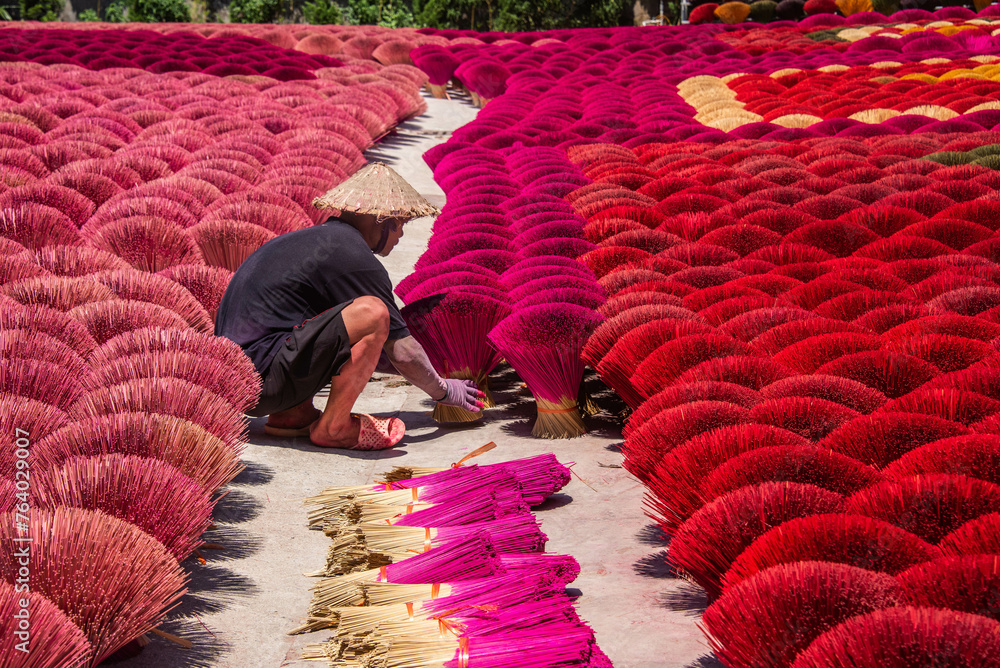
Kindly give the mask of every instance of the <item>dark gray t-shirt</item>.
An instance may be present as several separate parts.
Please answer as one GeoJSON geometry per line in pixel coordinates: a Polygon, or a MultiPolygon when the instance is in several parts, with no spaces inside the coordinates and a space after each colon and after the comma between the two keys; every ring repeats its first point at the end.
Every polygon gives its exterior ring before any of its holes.
{"type": "Polygon", "coordinates": [[[328,309],[361,296],[376,296],[386,304],[390,315],[390,340],[410,336],[406,325],[395,303],[388,273],[367,245],[357,229],[332,217],[323,224],[279,236],[267,242],[242,263],[229,284],[217,312],[215,334],[232,340],[241,346],[261,373],[266,372],[275,353],[294,327],[328,309]]]}

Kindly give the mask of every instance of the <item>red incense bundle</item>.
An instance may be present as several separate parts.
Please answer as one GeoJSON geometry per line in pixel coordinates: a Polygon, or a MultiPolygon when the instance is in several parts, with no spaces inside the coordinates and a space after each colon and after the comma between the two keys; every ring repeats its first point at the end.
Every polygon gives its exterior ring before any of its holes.
{"type": "MultiPolygon", "coordinates": [[[[487,343],[487,335],[497,324],[512,313],[510,306],[486,296],[459,292],[429,297],[412,302],[401,310],[411,333],[425,350],[439,374],[445,377],[474,381],[486,395],[485,407],[494,406],[487,384],[487,377],[500,360],[500,354],[487,343]]],[[[475,413],[461,408],[437,404],[432,415],[437,422],[465,422],[481,419],[482,412],[475,413]]]]}
{"type": "Polygon", "coordinates": [[[876,611],[849,619],[820,636],[795,659],[792,668],[883,668],[889,666],[946,666],[950,668],[977,668],[997,665],[997,657],[1000,652],[1000,623],[983,616],[960,612],[921,607],[896,607],[876,611]]]}
{"type": "Polygon", "coordinates": [[[499,323],[489,334],[489,340],[520,375],[536,398],[538,414],[532,433],[537,437],[564,438],[582,435],[586,430],[579,413],[577,399],[584,369],[580,354],[587,339],[603,318],[589,309],[570,304],[544,304],[521,309],[499,323]]]}

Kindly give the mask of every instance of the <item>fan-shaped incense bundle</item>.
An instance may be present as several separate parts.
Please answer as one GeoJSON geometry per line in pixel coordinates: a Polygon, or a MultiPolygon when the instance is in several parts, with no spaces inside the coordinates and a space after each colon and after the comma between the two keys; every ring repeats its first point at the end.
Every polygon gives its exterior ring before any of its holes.
{"type": "Polygon", "coordinates": [[[941,556],[941,550],[910,533],[880,520],[849,514],[825,514],[793,519],[772,529],[753,542],[735,561],[722,580],[723,587],[728,588],[772,566],[799,561],[831,561],[895,575],[916,564],[941,556]]]}
{"type": "MultiPolygon", "coordinates": [[[[474,381],[487,396],[484,405],[488,407],[494,405],[487,384],[487,378],[500,359],[500,354],[487,343],[487,335],[497,324],[512,313],[508,305],[485,296],[458,292],[451,292],[412,302],[403,308],[402,313],[410,331],[428,354],[438,373],[445,377],[474,381]]],[[[483,415],[456,407],[437,404],[432,415],[438,422],[464,422],[480,419],[483,415]]]]}
{"type": "Polygon", "coordinates": [[[194,422],[221,439],[237,453],[242,449],[246,427],[244,416],[236,411],[225,399],[189,382],[175,378],[164,378],[158,379],[142,378],[91,391],[81,396],[71,409],[71,414],[78,419],[118,413],[123,411],[157,413],[170,415],[194,422]]]}
{"type": "Polygon", "coordinates": [[[162,461],[118,454],[91,457],[73,457],[57,468],[39,473],[33,493],[37,506],[41,508],[64,506],[99,510],[134,524],[159,541],[180,561],[184,559],[201,544],[199,537],[211,523],[212,505],[207,491],[172,466],[162,461]]]}
{"type": "Polygon", "coordinates": [[[717,598],[722,592],[720,582],[723,574],[730,568],[733,562],[754,540],[772,527],[790,519],[816,514],[842,512],[844,504],[842,495],[808,484],[781,482],[767,482],[762,484],[746,486],[722,496],[701,508],[679,527],[671,541],[670,554],[671,562],[705,589],[710,598],[717,598]]]}
{"type": "Polygon", "coordinates": [[[15,668],[79,668],[90,664],[92,649],[86,636],[63,611],[42,595],[34,592],[23,592],[16,590],[12,584],[0,580],[0,614],[12,621],[0,640],[0,652],[4,657],[5,665],[15,668]],[[17,629],[19,617],[24,619],[28,630],[21,631],[17,629]],[[27,652],[16,647],[26,641],[27,652]],[[22,602],[26,602],[26,607],[22,607],[22,602]]]}
{"type": "Polygon", "coordinates": [[[583,372],[583,364],[580,357],[585,341],[603,318],[589,309],[569,304],[543,304],[522,309],[500,322],[489,334],[489,340],[527,383],[536,399],[538,414],[532,433],[537,437],[564,438],[582,435],[586,430],[578,411],[577,399],[583,372]]]}
{"type": "Polygon", "coordinates": [[[995,664],[1000,645],[1000,623],[986,617],[960,612],[922,607],[895,607],[876,611],[850,619],[821,635],[796,658],[792,668],[876,668],[886,666],[923,666],[943,663],[951,668],[973,668],[995,664]]]}
{"type": "Polygon", "coordinates": [[[901,603],[902,595],[900,584],[892,576],[842,564],[818,561],[804,561],[784,564],[766,570],[731,588],[705,612],[702,623],[710,635],[710,642],[717,655],[729,664],[736,666],[790,666],[799,652],[825,631],[852,617],[901,603]]]}
{"type": "Polygon", "coordinates": [[[256,373],[248,374],[239,369],[224,366],[218,358],[181,351],[151,350],[123,357],[118,357],[112,361],[98,366],[86,381],[90,389],[116,385],[140,378],[178,378],[193,383],[227,400],[238,412],[245,412],[257,404],[260,388],[260,376],[256,373]]]}
{"type": "MultiPolygon", "coordinates": [[[[90,666],[95,666],[131,640],[153,629],[165,614],[175,606],[185,591],[185,577],[175,558],[157,541],[133,525],[98,511],[64,507],[51,510],[31,509],[29,519],[32,566],[31,590],[43,595],[61,609],[86,635],[93,649],[90,666]]],[[[10,549],[0,556],[0,577],[9,582],[14,582],[20,567],[14,551],[10,549]]],[[[0,538],[6,545],[17,545],[14,517],[8,515],[0,525],[0,538]]]]}
{"type": "Polygon", "coordinates": [[[118,453],[143,458],[150,458],[165,462],[196,482],[209,494],[233,479],[242,469],[237,453],[220,439],[193,422],[165,414],[130,412],[117,412],[112,414],[83,419],[66,424],[65,415],[57,424],[63,428],[47,429],[19,417],[21,425],[32,425],[31,434],[36,440],[31,451],[41,469],[53,469],[74,458],[81,457],[94,457],[118,453]]]}

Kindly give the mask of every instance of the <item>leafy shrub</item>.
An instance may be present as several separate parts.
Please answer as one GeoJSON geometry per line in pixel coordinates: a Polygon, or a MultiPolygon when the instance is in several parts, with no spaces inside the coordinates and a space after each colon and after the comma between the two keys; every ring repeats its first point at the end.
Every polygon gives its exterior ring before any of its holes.
{"type": "Polygon", "coordinates": [[[310,24],[317,25],[329,25],[342,24],[344,21],[343,13],[337,3],[331,0],[313,0],[315,1],[305,3],[302,9],[305,20],[310,24]]]}
{"type": "MultiPolygon", "coordinates": [[[[127,0],[128,20],[135,22],[190,22],[190,12],[183,0],[127,0]]],[[[110,5],[107,13],[111,12],[110,5]]]]}
{"type": "Polygon", "coordinates": [[[230,20],[234,23],[272,23],[278,16],[281,9],[280,0],[232,0],[229,6],[230,20]]]}
{"type": "MultiPolygon", "coordinates": [[[[377,25],[390,28],[410,27],[415,25],[414,14],[403,0],[347,0],[347,18],[349,23],[357,25],[377,25]]],[[[414,13],[419,11],[419,2],[414,2],[414,13]]]]}
{"type": "Polygon", "coordinates": [[[114,2],[109,4],[105,11],[105,21],[109,23],[122,23],[126,22],[125,11],[124,5],[120,2],[114,2]]]}
{"type": "Polygon", "coordinates": [[[42,21],[58,21],[64,5],[64,0],[20,0],[19,4],[21,20],[42,21]]]}
{"type": "Polygon", "coordinates": [[[96,11],[92,9],[87,9],[82,11],[78,15],[78,20],[82,22],[98,22],[101,20],[100,17],[96,11]]]}

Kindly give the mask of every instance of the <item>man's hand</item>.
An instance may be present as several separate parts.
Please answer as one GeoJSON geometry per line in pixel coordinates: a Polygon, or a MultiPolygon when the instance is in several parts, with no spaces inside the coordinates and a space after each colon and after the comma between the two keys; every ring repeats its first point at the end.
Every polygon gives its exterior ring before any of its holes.
{"type": "Polygon", "coordinates": [[[481,391],[472,380],[443,379],[445,391],[443,397],[437,400],[440,404],[459,407],[472,412],[479,412],[483,405],[482,400],[486,395],[481,391]]]}

